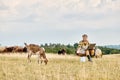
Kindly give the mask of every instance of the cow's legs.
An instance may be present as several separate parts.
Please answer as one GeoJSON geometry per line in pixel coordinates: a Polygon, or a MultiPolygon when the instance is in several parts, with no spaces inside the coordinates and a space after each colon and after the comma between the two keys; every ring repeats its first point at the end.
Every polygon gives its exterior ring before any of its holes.
{"type": "Polygon", "coordinates": [[[41,65],[43,61],[42,59],[42,55],[40,53],[38,56],[38,65],[41,60],[41,65]]]}
{"type": "MultiPolygon", "coordinates": [[[[40,55],[38,55],[38,63],[39,65],[40,61],[42,61],[42,59],[40,55]]],[[[41,62],[41,63],[42,63],[43,62],[41,62]]]]}
{"type": "Polygon", "coordinates": [[[40,57],[41,63],[42,65],[43,60],[41,55],[40,57]]]}
{"type": "Polygon", "coordinates": [[[31,62],[31,59],[30,59],[32,55],[32,53],[29,53],[28,56],[28,62],[31,62]]]}

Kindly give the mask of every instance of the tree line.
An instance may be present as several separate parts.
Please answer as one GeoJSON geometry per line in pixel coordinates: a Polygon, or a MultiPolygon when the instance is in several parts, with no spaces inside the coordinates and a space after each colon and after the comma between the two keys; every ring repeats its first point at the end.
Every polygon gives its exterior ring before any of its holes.
{"type": "MultiPolygon", "coordinates": [[[[67,54],[75,54],[75,52],[78,47],[78,43],[72,44],[74,45],[68,44],[69,45],[59,44],[61,43],[56,44],[52,43],[54,44],[51,43],[47,44],[46,42],[45,44],[41,44],[40,46],[45,48],[47,53],[57,53],[59,50],[64,49],[65,49],[67,54]]],[[[101,49],[104,55],[105,54],[119,54],[120,53],[120,49],[116,49],[108,48],[104,46],[95,46],[101,49]]]]}
{"type": "MultiPolygon", "coordinates": [[[[45,48],[46,52],[49,53],[58,53],[59,50],[64,49],[65,49],[67,54],[75,54],[75,50],[76,51],[78,47],[78,43],[74,43],[73,45],[70,44],[66,45],[58,43],[59,44],[51,43],[47,44],[49,43],[44,43],[46,44],[41,44],[40,46],[45,48]]],[[[109,48],[105,46],[95,46],[101,49],[104,55],[109,54],[120,54],[120,49],[110,48],[109,48]]],[[[0,45],[1,47],[1,43],[0,45]]]]}

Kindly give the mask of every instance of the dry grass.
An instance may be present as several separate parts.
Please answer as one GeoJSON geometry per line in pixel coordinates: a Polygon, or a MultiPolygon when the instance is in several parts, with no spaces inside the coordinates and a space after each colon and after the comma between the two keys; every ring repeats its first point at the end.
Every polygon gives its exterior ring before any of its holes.
{"type": "Polygon", "coordinates": [[[32,57],[32,61],[31,63],[27,63],[26,55],[25,54],[19,55],[18,54],[10,55],[4,54],[6,55],[0,55],[0,80],[120,80],[120,55],[111,55],[103,56],[102,60],[101,58],[97,59],[93,59],[93,63],[87,62],[84,63],[80,62],[79,61],[79,57],[73,56],[60,56],[51,54],[47,54],[48,59],[49,57],[49,61],[48,65],[41,64],[37,64],[37,60],[35,57],[37,56],[32,57]]]}

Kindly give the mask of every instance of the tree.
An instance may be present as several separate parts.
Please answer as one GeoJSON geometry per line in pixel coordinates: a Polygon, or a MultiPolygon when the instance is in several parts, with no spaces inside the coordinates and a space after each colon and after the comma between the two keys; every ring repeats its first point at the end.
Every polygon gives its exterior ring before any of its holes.
{"type": "Polygon", "coordinates": [[[75,49],[79,48],[78,47],[78,43],[75,43],[74,46],[75,49]]]}

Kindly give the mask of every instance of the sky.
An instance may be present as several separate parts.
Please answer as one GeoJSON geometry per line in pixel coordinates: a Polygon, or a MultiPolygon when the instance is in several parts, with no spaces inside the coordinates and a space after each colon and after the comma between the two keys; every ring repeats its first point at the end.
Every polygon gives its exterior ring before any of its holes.
{"type": "Polygon", "coordinates": [[[79,42],[82,38],[82,34],[87,34],[89,39],[90,43],[95,43],[98,45],[120,45],[120,0],[0,0],[0,42],[3,46],[14,45],[24,45],[23,42],[29,43],[40,44],[51,43],[72,44],[79,42]]]}

